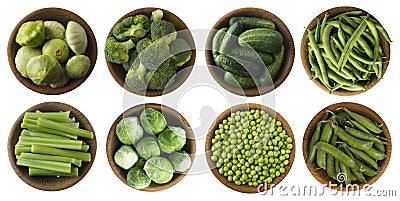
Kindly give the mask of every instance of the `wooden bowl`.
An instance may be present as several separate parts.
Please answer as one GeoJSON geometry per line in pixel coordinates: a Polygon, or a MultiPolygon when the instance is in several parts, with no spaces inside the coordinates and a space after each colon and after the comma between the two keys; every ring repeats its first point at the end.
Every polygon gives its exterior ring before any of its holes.
{"type": "Polygon", "coordinates": [[[265,94],[272,91],[276,88],[280,86],[284,81],[290,72],[294,61],[295,51],[293,39],[291,34],[289,30],[282,20],[272,13],[262,9],[258,8],[249,7],[247,8],[242,8],[234,10],[226,14],[217,21],[212,28],[212,29],[208,36],[206,43],[206,48],[205,55],[208,68],[212,76],[219,85],[230,92],[238,95],[245,96],[256,96],[265,94]],[[279,71],[275,77],[272,85],[259,87],[251,88],[244,89],[232,86],[226,83],[223,78],[225,71],[220,68],[216,66],[212,54],[212,41],[216,32],[220,29],[224,27],[228,27],[230,17],[240,16],[257,17],[261,18],[268,19],[274,22],[276,26],[276,30],[280,32],[284,39],[284,43],[285,49],[284,58],[283,62],[279,71]]]}
{"type": "Polygon", "coordinates": [[[291,168],[294,161],[296,148],[295,145],[295,139],[291,128],[287,121],[278,113],[269,107],[253,103],[247,103],[234,106],[222,112],[215,120],[212,124],[208,132],[206,139],[205,147],[206,159],[209,167],[216,178],[222,183],[226,186],[236,191],[246,193],[257,193],[261,190],[261,192],[267,189],[269,189],[279,184],[286,176],[289,172],[291,168]],[[282,128],[286,131],[287,135],[293,139],[293,148],[290,154],[289,160],[289,164],[285,166],[285,173],[274,179],[272,183],[268,183],[266,189],[264,185],[261,189],[259,189],[256,187],[245,185],[237,185],[233,182],[228,181],[226,177],[225,177],[219,173],[215,163],[211,159],[212,154],[211,149],[212,144],[211,142],[215,135],[215,130],[218,129],[218,125],[225,119],[231,115],[231,113],[238,111],[246,111],[253,109],[263,110],[268,113],[272,117],[282,122],[282,128]]]}
{"type": "MultiPolygon", "coordinates": [[[[167,122],[167,126],[178,126],[184,129],[187,137],[185,146],[183,148],[190,156],[193,164],[194,159],[196,150],[196,146],[194,133],[192,129],[186,119],[179,113],[175,110],[167,106],[153,103],[148,103],[135,106],[127,110],[119,116],[114,122],[108,134],[106,145],[106,149],[108,161],[113,171],[118,178],[127,185],[130,186],[128,183],[126,178],[128,171],[120,167],[116,164],[114,160],[114,156],[117,150],[123,145],[117,137],[116,132],[116,127],[120,120],[125,117],[134,116],[139,117],[144,108],[152,108],[157,110],[161,112],[164,116],[167,122]]],[[[165,184],[156,184],[155,182],[151,182],[150,186],[146,188],[139,190],[151,192],[160,191],[169,188],[173,186],[183,179],[190,169],[190,167],[187,171],[180,173],[174,173],[173,177],[171,181],[165,184]]]]}
{"type": "Polygon", "coordinates": [[[25,17],[17,24],[12,32],[8,42],[8,57],[9,63],[13,73],[16,77],[23,85],[32,90],[39,93],[52,95],[61,94],[68,92],[76,88],[82,84],[90,75],[94,68],[96,62],[97,56],[97,44],[96,39],[90,27],[81,17],[74,13],[70,11],[60,8],[56,8],[50,7],[37,10],[29,14],[25,17]],[[39,86],[35,84],[28,78],[23,77],[19,72],[16,67],[15,61],[15,57],[18,50],[21,46],[15,42],[15,39],[19,29],[22,24],[28,21],[33,21],[35,20],[51,20],[60,22],[65,28],[69,21],[74,21],[80,24],[85,30],[87,35],[88,43],[85,55],[90,58],[90,68],[88,72],[84,77],[77,79],[71,79],[68,84],[63,87],[57,88],[52,88],[49,86],[39,86]]]}
{"type": "Polygon", "coordinates": [[[95,134],[93,139],[81,138],[85,142],[89,145],[89,150],[87,151],[91,153],[91,162],[83,162],[81,167],[79,169],[79,177],[61,177],[39,176],[29,176],[27,167],[17,166],[16,163],[16,158],[14,152],[14,148],[19,138],[20,134],[22,130],[20,126],[22,122],[25,112],[33,112],[37,110],[44,112],[69,111],[71,116],[75,117],[76,121],[80,123],[80,128],[82,128],[94,132],[92,126],[86,117],[77,109],[69,105],[63,103],[57,102],[46,102],[34,106],[28,109],[23,113],[19,117],[15,122],[9,134],[7,147],[8,151],[9,160],[15,172],[24,182],[33,187],[41,190],[48,191],[55,191],[62,190],[68,188],[72,186],[81,180],[87,174],[91,167],[94,161],[96,154],[97,144],[95,134]]]}
{"type": "MultiPolygon", "coordinates": [[[[343,96],[347,96],[356,95],[364,92],[365,91],[349,91],[341,89],[331,92],[317,79],[312,79],[313,75],[311,71],[311,66],[308,59],[307,31],[315,28],[317,23],[316,20],[313,19],[307,27],[304,32],[301,44],[301,50],[300,48],[302,62],[305,70],[310,79],[319,87],[325,91],[336,95],[343,96]]],[[[363,12],[364,14],[368,14],[367,12],[361,9],[354,7],[349,7],[345,6],[343,7],[337,7],[329,9],[319,14],[315,19],[318,18],[321,20],[323,19],[327,12],[331,18],[345,12],[358,10],[363,12]]],[[[383,57],[385,58],[383,63],[382,76],[386,72],[390,59],[390,43],[386,41],[381,33],[379,33],[381,45],[383,50],[383,57]]],[[[371,80],[367,86],[365,92],[371,88],[377,84],[379,80],[377,80],[376,76],[372,76],[371,80]]],[[[370,18],[379,21],[371,15],[370,18]]]]}
{"type": "MultiPolygon", "coordinates": [[[[303,143],[302,147],[304,160],[306,159],[309,148],[310,141],[315,130],[317,123],[322,120],[327,110],[334,112],[338,112],[336,109],[340,107],[346,107],[352,111],[367,117],[371,120],[378,123],[382,123],[383,137],[387,138],[386,153],[387,157],[385,159],[378,162],[380,169],[376,175],[372,177],[366,177],[367,182],[363,183],[357,182],[351,184],[357,184],[360,190],[361,189],[372,184],[379,179],[384,172],[389,163],[392,149],[392,145],[389,131],[385,123],[381,117],[377,113],[371,109],[363,105],[355,103],[347,102],[341,102],[326,107],[316,114],[310,122],[307,127],[303,139],[303,143]]],[[[319,168],[315,161],[311,164],[307,165],[307,167],[312,175],[323,185],[327,185],[333,189],[342,191],[346,191],[346,187],[341,188],[339,183],[335,180],[332,180],[327,174],[325,170],[319,168]],[[337,185],[335,186],[333,185],[329,186],[329,183],[337,185]]],[[[355,190],[357,189],[349,188],[349,191],[355,190]]]]}
{"type": "Polygon", "coordinates": [[[117,24],[127,17],[132,16],[139,14],[143,14],[150,17],[152,12],[158,9],[163,11],[163,19],[173,23],[178,33],[178,37],[185,39],[190,46],[192,50],[192,54],[191,59],[177,70],[177,72],[174,83],[170,86],[162,90],[154,90],[148,89],[140,91],[132,89],[125,85],[125,77],[127,72],[124,70],[121,64],[112,63],[106,59],[107,66],[112,76],[119,85],[125,89],[130,92],[138,95],[151,97],[158,96],[169,93],[173,91],[183,84],[190,74],[194,65],[196,56],[196,52],[195,43],[192,35],[185,23],[177,16],[169,11],[159,8],[150,7],[142,8],[130,12],[121,17],[112,27],[108,33],[107,37],[112,37],[112,28],[117,24]]]}

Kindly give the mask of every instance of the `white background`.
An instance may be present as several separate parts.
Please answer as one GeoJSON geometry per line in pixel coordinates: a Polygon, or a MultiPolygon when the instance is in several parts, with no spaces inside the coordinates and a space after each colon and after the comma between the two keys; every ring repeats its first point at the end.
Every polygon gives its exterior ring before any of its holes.
{"type": "MultiPolygon", "coordinates": [[[[272,199],[268,196],[238,193],[224,186],[209,172],[203,174],[186,176],[180,183],[164,191],[151,193],[134,190],[123,183],[114,175],[107,161],[105,147],[107,134],[112,123],[123,111],[124,90],[112,78],[105,63],[103,51],[105,39],[114,22],[129,11],[144,7],[159,7],[171,11],[181,18],[190,29],[210,29],[217,20],[228,12],[241,7],[258,7],[272,12],[284,21],[293,36],[296,52],[294,64],[291,72],[284,83],[267,97],[275,97],[276,104],[272,106],[288,121],[294,133],[297,147],[295,160],[291,170],[287,176],[276,189],[280,186],[321,186],[308,171],[303,161],[301,148],[303,135],[306,127],[314,115],[323,108],[333,103],[347,101],[360,103],[374,109],[384,120],[390,130],[393,144],[392,155],[389,165],[382,177],[374,184],[370,194],[378,190],[400,190],[400,186],[397,182],[400,159],[398,153],[400,123],[398,91],[399,87],[398,78],[400,74],[399,45],[400,29],[398,25],[398,1],[376,0],[341,1],[301,0],[292,1],[284,0],[277,1],[265,0],[212,0],[161,1],[149,0],[112,1],[40,0],[13,0],[11,1],[1,1],[0,12],[1,25],[0,34],[0,87],[1,93],[0,116],[0,190],[2,199],[56,200],[86,199],[141,200],[164,200],[213,199],[242,200],[246,199],[261,200],[272,199]],[[359,7],[374,15],[388,31],[392,39],[390,64],[382,80],[374,87],[365,93],[350,97],[341,97],[328,94],[316,86],[308,77],[303,68],[300,56],[300,44],[304,29],[315,16],[326,9],[343,5],[359,7]],[[98,149],[94,163],[88,174],[77,184],[65,190],[54,192],[46,192],[30,187],[17,177],[8,161],[7,150],[7,138],[12,125],[19,115],[29,107],[45,101],[58,101],[67,103],[79,109],[91,122],[96,132],[98,149]],[[58,7],[67,9],[81,16],[91,27],[97,39],[98,53],[96,66],[90,77],[80,87],[66,94],[53,96],[38,94],[23,86],[12,73],[7,58],[7,43],[10,35],[16,24],[28,13],[44,7],[58,7]]],[[[230,106],[218,92],[215,96],[205,87],[184,94],[176,109],[184,115],[192,126],[200,126],[198,105],[213,104],[216,115],[230,106]]],[[[319,199],[322,197],[288,196],[281,196],[279,191],[275,191],[274,199],[319,199]]],[[[204,51],[198,50],[195,66],[205,67],[204,51]]],[[[200,139],[197,143],[197,152],[201,154],[204,149],[204,140],[200,139]]],[[[162,97],[145,99],[149,102],[162,102],[162,97]]],[[[374,199],[366,196],[361,198],[352,196],[343,198],[358,199],[374,199]]],[[[248,98],[249,102],[262,102],[260,98],[248,98]]],[[[323,198],[331,200],[339,198],[327,195],[323,198]]],[[[197,76],[192,73],[189,80],[197,76]]],[[[205,135],[197,132],[198,137],[205,135]]],[[[287,188],[285,193],[292,194],[287,188]]],[[[207,124],[214,120],[208,119],[207,124]]]]}

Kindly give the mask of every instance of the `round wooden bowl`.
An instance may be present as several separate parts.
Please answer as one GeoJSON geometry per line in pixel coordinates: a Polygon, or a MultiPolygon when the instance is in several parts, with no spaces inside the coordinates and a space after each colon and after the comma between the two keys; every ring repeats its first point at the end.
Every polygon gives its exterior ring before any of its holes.
{"type": "Polygon", "coordinates": [[[205,147],[206,159],[209,167],[214,176],[222,183],[226,186],[236,191],[246,193],[257,193],[271,188],[279,184],[286,176],[289,172],[294,162],[296,146],[295,145],[295,139],[291,128],[287,121],[278,113],[272,109],[266,106],[261,105],[254,103],[248,103],[240,104],[227,109],[220,114],[215,120],[212,124],[208,132],[206,139],[205,147]],[[246,111],[253,109],[263,110],[268,113],[272,117],[282,122],[282,128],[286,131],[287,135],[293,139],[293,148],[290,154],[289,160],[289,164],[285,166],[285,173],[273,179],[272,183],[268,183],[265,190],[265,186],[260,188],[246,185],[237,185],[233,182],[228,181],[228,179],[219,173],[217,168],[215,162],[211,160],[212,153],[211,150],[212,143],[211,142],[215,135],[215,130],[218,129],[218,125],[225,119],[231,115],[231,113],[238,111],[246,111]]]}
{"type": "MultiPolygon", "coordinates": [[[[364,92],[368,90],[377,84],[379,80],[374,76],[372,76],[371,80],[367,86],[365,91],[349,91],[341,89],[331,92],[317,79],[312,79],[313,75],[311,71],[311,66],[308,59],[308,53],[307,30],[311,30],[315,28],[317,24],[316,20],[313,19],[307,27],[304,32],[302,40],[300,49],[302,62],[305,70],[310,79],[319,87],[325,91],[336,95],[343,96],[347,96],[356,95],[364,92]]],[[[329,17],[333,17],[345,12],[352,11],[357,11],[355,10],[361,11],[365,14],[369,14],[367,12],[359,8],[353,7],[349,7],[345,6],[343,7],[337,7],[329,9],[317,15],[315,19],[318,18],[321,20],[325,17],[325,13],[329,13],[329,17]]],[[[387,69],[390,59],[390,43],[386,41],[381,33],[379,33],[380,40],[383,51],[383,57],[385,58],[383,63],[382,76],[383,76],[387,69]]],[[[371,15],[371,18],[378,21],[378,20],[371,15]]]]}
{"type": "Polygon", "coordinates": [[[8,48],[7,50],[9,63],[12,70],[15,76],[23,85],[32,90],[39,93],[44,94],[54,95],[61,94],[68,92],[76,88],[82,84],[90,75],[94,68],[97,58],[97,44],[95,36],[90,27],[81,17],[74,13],[65,9],[59,8],[50,7],[37,10],[29,14],[20,21],[15,27],[10,36],[8,43],[8,48]],[[16,36],[21,25],[26,22],[37,20],[45,20],[43,21],[51,20],[60,22],[65,28],[69,21],[74,21],[80,24],[85,30],[87,35],[88,43],[85,55],[90,58],[90,68],[88,72],[84,77],[77,79],[71,79],[68,84],[63,87],[57,88],[52,88],[49,86],[39,86],[35,84],[28,78],[23,77],[18,71],[16,67],[15,61],[15,57],[18,50],[21,46],[17,43],[15,41],[16,36]]]}
{"type": "Polygon", "coordinates": [[[289,74],[293,65],[294,60],[295,52],[294,44],[292,36],[289,30],[282,20],[273,14],[265,10],[258,8],[248,7],[234,10],[226,14],[217,21],[212,28],[207,38],[205,56],[209,71],[216,82],[225,89],[232,93],[243,96],[256,96],[265,94],[272,91],[281,85],[289,74]],[[274,79],[273,84],[266,86],[251,88],[244,89],[237,87],[232,86],[228,84],[224,81],[224,71],[219,67],[217,67],[214,61],[212,53],[212,41],[216,32],[220,29],[224,27],[229,27],[229,19],[236,16],[241,16],[256,17],[261,18],[268,19],[274,22],[276,26],[276,30],[281,33],[284,39],[284,44],[285,48],[284,59],[280,69],[274,79]]]}
{"type": "Polygon", "coordinates": [[[170,86],[162,90],[150,90],[152,89],[140,90],[142,91],[132,89],[125,85],[125,78],[127,73],[123,68],[121,64],[112,63],[106,59],[107,66],[112,76],[117,83],[128,91],[138,95],[152,97],[167,94],[173,91],[183,84],[190,74],[194,65],[196,56],[196,52],[195,43],[192,35],[185,23],[177,16],[169,11],[159,8],[149,7],[137,9],[128,13],[123,16],[113,25],[108,34],[107,37],[112,37],[112,28],[117,24],[127,17],[132,16],[139,14],[143,14],[150,17],[152,12],[158,9],[163,11],[163,19],[168,21],[174,24],[178,34],[177,38],[181,38],[185,39],[190,46],[192,51],[192,55],[190,60],[178,69],[176,74],[174,83],[170,86]]]}
{"type": "Polygon", "coordinates": [[[76,121],[80,123],[80,128],[82,128],[94,132],[93,128],[88,119],[77,109],[71,106],[64,103],[56,102],[46,102],[34,106],[28,109],[23,113],[19,117],[15,122],[9,134],[7,147],[8,151],[9,160],[13,169],[18,176],[20,178],[26,183],[31,186],[38,189],[46,191],[55,191],[62,190],[68,188],[72,186],[81,180],[87,174],[91,167],[94,161],[96,154],[97,144],[95,134],[93,139],[80,138],[89,145],[89,150],[87,151],[91,153],[91,162],[83,162],[81,167],[79,167],[79,177],[62,177],[40,176],[29,176],[27,167],[18,166],[16,163],[16,158],[14,152],[14,148],[19,138],[20,134],[22,130],[20,126],[22,122],[25,112],[35,112],[37,109],[43,112],[47,112],[70,111],[71,116],[75,117],[76,121]]]}
{"type": "MultiPolygon", "coordinates": [[[[152,108],[157,110],[161,112],[164,116],[167,122],[167,126],[177,126],[183,128],[186,132],[186,143],[182,150],[186,151],[190,156],[193,164],[194,159],[196,151],[196,146],[194,133],[192,129],[187,121],[180,113],[173,109],[167,106],[153,103],[148,103],[135,106],[127,110],[119,116],[114,122],[109,131],[106,144],[106,149],[108,161],[115,175],[123,182],[127,185],[130,186],[128,183],[126,178],[128,171],[120,167],[116,164],[114,160],[114,156],[117,150],[123,145],[117,137],[116,132],[116,125],[120,122],[122,118],[126,117],[133,116],[139,117],[144,108],[152,108]]],[[[150,186],[146,188],[139,190],[151,192],[160,191],[169,188],[173,186],[183,179],[190,169],[190,168],[184,172],[180,173],[174,173],[173,177],[171,181],[165,184],[156,184],[155,182],[151,182],[150,186]]]]}
{"type": "MultiPolygon", "coordinates": [[[[341,102],[326,107],[316,114],[310,122],[307,127],[303,139],[303,143],[302,147],[304,160],[306,159],[309,148],[310,141],[312,137],[316,127],[317,123],[322,120],[327,110],[334,112],[338,112],[336,109],[340,107],[346,107],[352,111],[362,115],[366,117],[375,122],[382,124],[383,136],[387,139],[386,152],[387,157],[385,159],[378,162],[380,169],[376,175],[372,177],[366,177],[367,182],[363,183],[357,182],[351,184],[357,184],[360,190],[366,186],[371,185],[381,177],[389,163],[392,149],[392,145],[389,131],[385,123],[381,117],[377,113],[371,109],[363,105],[357,103],[345,102],[341,102]]],[[[322,184],[331,188],[335,190],[346,191],[350,191],[357,190],[356,188],[352,188],[340,187],[340,184],[336,180],[332,180],[327,174],[325,170],[319,168],[315,161],[311,164],[307,165],[307,167],[311,174],[322,184]],[[327,185],[331,183],[332,185],[327,185]]]]}

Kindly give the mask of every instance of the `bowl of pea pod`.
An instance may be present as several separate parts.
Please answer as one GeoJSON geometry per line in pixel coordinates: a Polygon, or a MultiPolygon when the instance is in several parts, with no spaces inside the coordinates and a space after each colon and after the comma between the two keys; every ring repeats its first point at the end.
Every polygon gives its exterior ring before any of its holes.
{"type": "Polygon", "coordinates": [[[371,185],[379,179],[384,172],[390,160],[392,145],[389,131],[383,119],[373,110],[363,105],[349,102],[341,102],[326,107],[316,114],[309,124],[305,132],[303,140],[303,154],[306,165],[312,175],[322,184],[336,190],[345,191],[355,191],[363,188],[367,185],[371,185]]]}
{"type": "Polygon", "coordinates": [[[307,27],[302,38],[301,51],[301,56],[304,68],[309,77],[318,86],[329,93],[341,96],[347,96],[359,94],[370,89],[378,83],[383,76],[389,64],[390,56],[390,44],[391,40],[388,33],[382,24],[373,16],[369,13],[361,9],[354,7],[336,7],[327,10],[321,13],[313,19],[307,27]]]}

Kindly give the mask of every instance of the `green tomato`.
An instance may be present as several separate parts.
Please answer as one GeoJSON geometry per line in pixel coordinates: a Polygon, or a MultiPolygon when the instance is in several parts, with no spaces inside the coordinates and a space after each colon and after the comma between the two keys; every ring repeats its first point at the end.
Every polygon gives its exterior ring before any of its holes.
{"type": "Polygon", "coordinates": [[[68,59],[69,55],[69,49],[67,44],[64,40],[58,39],[53,39],[48,41],[43,45],[42,49],[42,53],[43,55],[47,55],[55,57],[60,63],[63,63],[68,59]]]}
{"type": "Polygon", "coordinates": [[[67,74],[70,78],[75,79],[83,77],[87,74],[90,68],[90,58],[84,55],[76,55],[71,58],[68,61],[66,65],[66,70],[67,74]]]}

